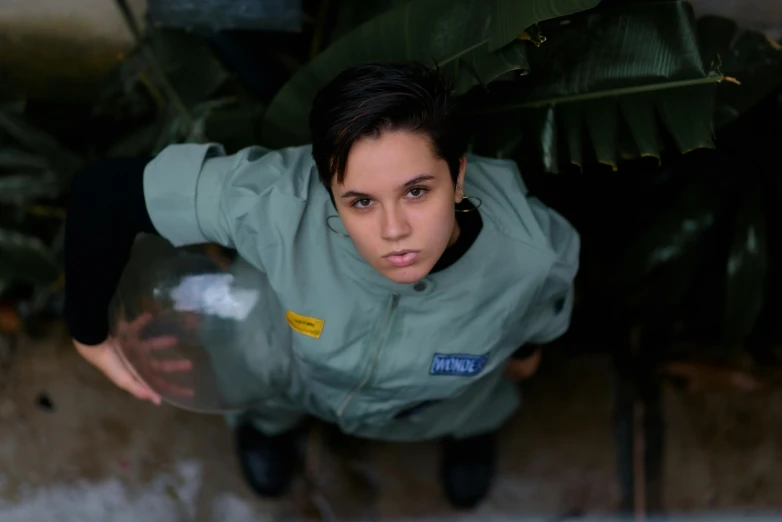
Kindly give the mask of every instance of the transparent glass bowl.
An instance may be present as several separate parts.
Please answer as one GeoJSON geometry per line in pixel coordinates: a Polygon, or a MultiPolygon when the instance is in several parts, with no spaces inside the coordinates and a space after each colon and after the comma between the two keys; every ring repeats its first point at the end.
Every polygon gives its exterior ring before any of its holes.
{"type": "Polygon", "coordinates": [[[237,257],[235,261],[221,260],[207,254],[203,246],[176,248],[159,236],[143,235],[135,243],[110,306],[109,319],[113,345],[135,376],[173,406],[204,413],[223,413],[246,410],[284,392],[289,387],[291,376],[291,333],[286,321],[284,311],[266,275],[237,257]]]}

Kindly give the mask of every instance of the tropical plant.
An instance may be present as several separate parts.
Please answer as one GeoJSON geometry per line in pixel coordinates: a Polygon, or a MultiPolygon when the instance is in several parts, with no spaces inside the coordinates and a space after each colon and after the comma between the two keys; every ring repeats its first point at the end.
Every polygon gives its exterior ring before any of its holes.
{"type": "MultiPolygon", "coordinates": [[[[74,154],[25,123],[20,107],[0,109],[0,182],[8,185],[1,192],[0,252],[15,252],[0,257],[0,281],[25,281],[39,288],[59,279],[57,240],[61,235],[64,191],[74,168],[95,157],[124,155],[151,156],[170,143],[220,141],[231,151],[255,143],[275,147],[306,143],[308,106],[317,89],[347,66],[367,61],[416,60],[439,66],[464,99],[472,117],[473,152],[517,159],[531,188],[559,183],[558,197],[580,183],[579,172],[600,172],[596,165],[606,165],[619,176],[642,169],[645,173],[628,182],[608,177],[607,185],[626,186],[631,204],[622,207],[623,221],[646,234],[628,232],[609,276],[599,278],[611,301],[629,306],[635,317],[650,317],[686,295],[687,284],[701,257],[687,254],[697,245],[711,259],[718,259],[700,239],[713,236],[715,223],[736,222],[737,229],[731,264],[735,280],[764,272],[764,254],[739,248],[764,235],[751,194],[727,219],[717,220],[717,213],[736,190],[681,172],[681,165],[698,168],[696,159],[677,159],[677,154],[715,147],[715,134],[719,138],[780,83],[782,56],[777,45],[758,33],[738,31],[733,21],[712,17],[696,20],[689,3],[674,1],[619,2],[592,0],[385,0],[378,2],[340,1],[333,16],[325,16],[310,35],[311,60],[296,69],[270,99],[258,99],[248,88],[251,80],[230,70],[201,36],[151,26],[142,34],[128,9],[124,15],[137,40],[136,50],[109,76],[92,114],[108,122],[110,131],[101,133],[101,143],[74,154]],[[567,173],[560,178],[538,176],[538,172],[567,173]],[[756,261],[755,269],[734,269],[756,261]],[[685,257],[690,270],[678,268],[685,257]]],[[[758,305],[724,308],[729,317],[756,317],[758,305]]],[[[738,303],[740,293],[760,285],[746,283],[730,285],[730,303],[738,303]]],[[[591,234],[589,217],[577,211],[576,225],[591,234]]],[[[608,239],[592,234],[589,245],[604,244],[608,239]]]]}
{"type": "Polygon", "coordinates": [[[684,153],[700,148],[714,148],[713,131],[742,113],[779,82],[780,58],[775,45],[759,33],[745,32],[738,34],[733,21],[706,16],[697,22],[688,2],[662,1],[627,4],[568,18],[567,23],[543,27],[548,39],[545,44],[528,52],[531,74],[514,82],[495,82],[488,93],[476,100],[475,116],[486,116],[478,127],[480,149],[483,153],[512,156],[524,136],[534,145],[543,167],[547,172],[561,172],[569,163],[581,168],[586,156],[617,170],[619,161],[643,157],[659,158],[665,142],[684,153]]]}
{"type": "Polygon", "coordinates": [[[478,0],[397,0],[377,3],[370,9],[359,7],[356,2],[347,2],[342,7],[342,15],[337,39],[294,75],[280,90],[271,102],[264,118],[263,139],[267,145],[278,147],[305,143],[309,140],[307,118],[310,103],[318,89],[345,68],[367,61],[394,61],[413,60],[439,67],[461,94],[476,86],[484,86],[509,72],[528,69],[526,55],[531,33],[536,35],[535,25],[540,21],[567,15],[596,6],[600,0],[536,0],[525,2],[513,0],[496,0],[489,2],[478,0]]]}
{"type": "MultiPolygon", "coordinates": [[[[101,157],[123,156],[150,157],[171,143],[218,141],[235,150],[258,141],[257,129],[264,106],[251,99],[215,56],[202,38],[184,32],[153,28],[140,38],[136,50],[113,71],[86,118],[102,121],[104,135],[81,136],[88,143],[77,151],[69,150],[48,132],[34,125],[23,97],[0,106],[0,316],[8,315],[8,300],[14,301],[17,315],[32,317],[51,306],[59,307],[62,288],[62,260],[66,203],[71,177],[88,162],[101,157]]],[[[74,134],[74,130],[66,128],[62,135],[74,134]]]]}
{"type": "Polygon", "coordinates": [[[60,272],[58,267],[62,243],[64,211],[60,197],[71,176],[81,164],[81,158],[61,145],[53,138],[27,122],[22,116],[24,105],[20,103],[10,103],[0,107],[0,291],[18,282],[45,287],[57,282],[60,272]]]}

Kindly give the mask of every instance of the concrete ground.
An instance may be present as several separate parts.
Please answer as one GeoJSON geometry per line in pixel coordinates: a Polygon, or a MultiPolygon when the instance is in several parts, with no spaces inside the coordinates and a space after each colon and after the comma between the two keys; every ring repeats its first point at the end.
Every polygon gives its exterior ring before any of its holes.
{"type": "MultiPolygon", "coordinates": [[[[242,482],[234,458],[231,435],[221,418],[140,403],[114,387],[78,357],[59,327],[47,340],[22,340],[0,378],[0,519],[4,522],[123,522],[127,521],[184,522],[295,520],[369,520],[454,519],[461,515],[451,511],[441,495],[436,477],[437,447],[434,443],[414,444],[363,443],[339,437],[326,445],[315,440],[308,474],[317,479],[317,488],[308,487],[302,472],[289,498],[275,503],[257,500],[242,482]]],[[[613,513],[619,501],[611,429],[611,379],[609,362],[599,356],[566,359],[548,357],[537,377],[525,385],[525,408],[502,432],[498,475],[490,498],[469,518],[484,521],[496,516],[537,517],[553,521],[569,514],[606,515],[613,513]]],[[[664,489],[665,506],[672,512],[689,513],[751,511],[767,513],[781,510],[782,496],[776,494],[782,475],[782,416],[782,396],[778,393],[750,398],[715,394],[687,395],[667,389],[665,399],[669,426],[664,489]]]]}

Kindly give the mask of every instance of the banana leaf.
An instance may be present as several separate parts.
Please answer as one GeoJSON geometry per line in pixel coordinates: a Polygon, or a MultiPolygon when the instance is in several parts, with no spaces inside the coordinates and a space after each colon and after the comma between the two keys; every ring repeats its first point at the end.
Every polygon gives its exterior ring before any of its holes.
{"type": "MultiPolygon", "coordinates": [[[[171,86],[186,107],[190,107],[205,100],[213,94],[229,79],[229,75],[203,38],[177,30],[156,30],[149,35],[148,45],[171,86]]],[[[149,77],[161,92],[166,92],[159,75],[155,74],[153,68],[149,77]]],[[[146,62],[149,68],[149,58],[146,62]]]]}
{"type": "MultiPolygon", "coordinates": [[[[71,174],[81,167],[83,160],[78,155],[64,147],[56,139],[30,124],[20,115],[11,110],[0,111],[0,135],[5,134],[26,151],[45,157],[50,165],[57,165],[57,170],[66,174],[71,174]]],[[[17,153],[16,158],[20,159],[17,153]]]]}
{"type": "Polygon", "coordinates": [[[221,143],[230,154],[242,148],[257,144],[260,140],[260,133],[259,124],[266,108],[259,104],[243,104],[224,107],[211,111],[205,119],[204,127],[205,135],[210,141],[221,143]]]}
{"type": "Polygon", "coordinates": [[[704,63],[714,62],[731,81],[723,82],[718,89],[714,122],[715,128],[719,128],[729,123],[749,109],[773,89],[782,83],[782,46],[758,31],[740,31],[734,21],[716,16],[704,16],[698,20],[697,26],[704,63]]]}
{"type": "Polygon", "coordinates": [[[527,68],[526,43],[517,39],[527,28],[541,20],[569,14],[597,5],[600,0],[539,0],[524,2],[513,0],[496,0],[491,3],[481,0],[413,0],[367,21],[341,37],[295,74],[273,99],[265,116],[262,135],[264,144],[273,147],[303,144],[309,140],[308,117],[311,102],[318,90],[345,68],[371,61],[396,61],[413,60],[440,67],[461,93],[477,85],[485,85],[509,71],[527,68]],[[501,29],[503,37],[493,33],[501,29]]]}
{"type": "Polygon", "coordinates": [[[25,173],[6,175],[0,175],[0,203],[15,205],[20,205],[27,204],[40,199],[54,199],[59,195],[61,188],[60,177],[55,173],[51,171],[47,171],[42,173],[25,173]]]}
{"type": "Polygon", "coordinates": [[[47,247],[40,239],[13,231],[0,228],[0,280],[18,282],[26,282],[34,284],[49,284],[55,281],[59,275],[58,265],[47,247]]]}
{"type": "Polygon", "coordinates": [[[156,118],[153,122],[147,124],[133,129],[117,141],[116,140],[106,152],[106,157],[138,157],[149,156],[154,154],[158,141],[163,133],[165,128],[170,125],[174,116],[170,114],[164,113],[156,118]]]}
{"type": "Polygon", "coordinates": [[[333,43],[357,27],[386,12],[399,7],[410,1],[417,1],[415,0],[379,0],[372,2],[368,2],[364,0],[344,0],[339,3],[339,8],[333,28],[330,33],[329,43],[333,43]]]}
{"type": "Polygon", "coordinates": [[[192,143],[219,142],[229,151],[235,152],[244,147],[257,144],[259,140],[258,123],[262,117],[264,108],[262,104],[247,101],[239,102],[232,98],[219,98],[195,105],[189,111],[190,118],[186,118],[170,107],[151,123],[133,130],[113,145],[106,154],[110,157],[137,156],[147,156],[156,154],[169,145],[175,143],[192,143]]]}
{"type": "Polygon", "coordinates": [[[0,149],[0,171],[19,170],[42,170],[47,168],[49,164],[46,158],[39,155],[29,153],[15,148],[7,147],[0,149]]]}
{"type": "Polygon", "coordinates": [[[173,29],[149,29],[140,45],[110,73],[95,105],[95,113],[114,116],[122,114],[129,118],[143,118],[156,109],[163,113],[170,106],[192,125],[191,108],[212,96],[229,81],[230,76],[204,39],[192,34],[173,29]]]}
{"type": "Polygon", "coordinates": [[[733,241],[727,261],[725,276],[726,276],[725,317],[723,323],[724,338],[727,347],[738,347],[746,340],[757,322],[764,300],[764,295],[767,282],[766,277],[768,267],[767,242],[764,211],[765,207],[765,198],[760,190],[754,190],[743,198],[739,208],[733,241]]]}
{"type": "Polygon", "coordinates": [[[624,148],[640,156],[660,157],[665,130],[682,153],[699,148],[713,148],[712,118],[716,85],[722,78],[719,72],[705,66],[701,57],[693,12],[690,3],[665,1],[638,3],[573,17],[570,24],[546,30],[548,43],[528,52],[532,72],[524,86],[497,82],[493,93],[476,112],[484,116],[477,128],[491,127],[494,114],[515,113],[519,125],[526,125],[528,134],[539,141],[538,147],[546,171],[559,172],[559,156],[580,166],[587,135],[599,162],[616,168],[624,148]],[[565,151],[555,145],[558,138],[568,145],[565,151]],[[622,141],[632,146],[622,147],[622,141]]]}

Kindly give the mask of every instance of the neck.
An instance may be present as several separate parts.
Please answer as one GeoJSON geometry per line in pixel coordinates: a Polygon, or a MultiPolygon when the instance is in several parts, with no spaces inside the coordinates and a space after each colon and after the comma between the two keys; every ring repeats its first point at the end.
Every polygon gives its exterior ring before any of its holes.
{"type": "Polygon", "coordinates": [[[455,219],[453,228],[452,233],[447,246],[450,247],[454,245],[457,240],[459,236],[461,231],[459,225],[458,220],[455,219]]]}

